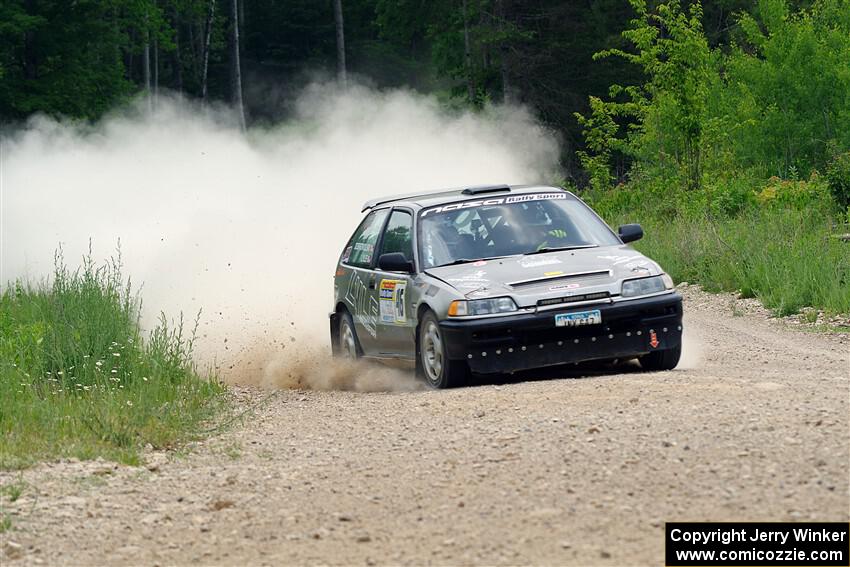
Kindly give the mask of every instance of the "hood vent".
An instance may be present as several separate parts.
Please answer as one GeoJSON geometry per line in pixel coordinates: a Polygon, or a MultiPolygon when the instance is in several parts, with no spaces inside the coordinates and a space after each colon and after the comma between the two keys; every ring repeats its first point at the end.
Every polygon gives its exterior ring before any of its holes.
{"type": "Polygon", "coordinates": [[[600,271],[592,271],[576,273],[554,275],[548,277],[523,280],[513,282],[506,284],[513,288],[519,288],[547,284],[555,284],[580,279],[585,281],[594,279],[605,278],[610,278],[613,273],[609,270],[602,270],[600,271]]]}

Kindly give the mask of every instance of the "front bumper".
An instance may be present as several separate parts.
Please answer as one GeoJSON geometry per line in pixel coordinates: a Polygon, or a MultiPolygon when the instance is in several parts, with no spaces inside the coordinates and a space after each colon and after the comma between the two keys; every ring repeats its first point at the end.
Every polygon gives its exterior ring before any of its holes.
{"type": "Polygon", "coordinates": [[[595,360],[633,358],[653,351],[673,348],[681,344],[682,328],[682,297],[676,292],[665,295],[606,304],[561,309],[530,314],[469,320],[447,320],[440,322],[448,357],[455,360],[465,360],[474,373],[503,373],[568,363],[575,363],[595,360]],[[555,314],[593,310],[601,311],[602,324],[574,327],[555,327],[555,314]]]}

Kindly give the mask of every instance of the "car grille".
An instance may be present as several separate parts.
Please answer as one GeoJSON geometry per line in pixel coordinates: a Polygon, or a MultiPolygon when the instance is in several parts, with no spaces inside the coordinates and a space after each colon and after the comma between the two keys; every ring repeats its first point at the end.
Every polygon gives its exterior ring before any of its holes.
{"type": "Polygon", "coordinates": [[[538,301],[537,304],[538,307],[587,301],[602,299],[606,299],[610,297],[610,292],[605,291],[601,292],[592,293],[554,298],[544,299],[538,301]]]}

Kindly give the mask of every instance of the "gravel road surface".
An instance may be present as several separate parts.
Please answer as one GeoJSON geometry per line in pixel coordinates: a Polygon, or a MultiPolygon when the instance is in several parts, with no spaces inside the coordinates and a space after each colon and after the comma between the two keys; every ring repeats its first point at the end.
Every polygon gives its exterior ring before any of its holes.
{"type": "Polygon", "coordinates": [[[0,495],[14,527],[0,536],[0,562],[4,567],[31,564],[60,565],[502,564],[663,565],[663,522],[704,520],[843,521],[850,519],[850,408],[850,340],[847,335],[825,335],[773,320],[749,303],[685,288],[689,352],[684,369],[649,375],[628,364],[604,371],[547,371],[524,375],[522,381],[505,381],[456,390],[386,393],[322,392],[233,388],[237,406],[251,409],[243,421],[221,434],[173,453],[149,453],[147,467],[128,467],[100,461],[46,463],[21,473],[0,471],[0,485],[23,480],[27,486],[15,503],[0,495]]]}

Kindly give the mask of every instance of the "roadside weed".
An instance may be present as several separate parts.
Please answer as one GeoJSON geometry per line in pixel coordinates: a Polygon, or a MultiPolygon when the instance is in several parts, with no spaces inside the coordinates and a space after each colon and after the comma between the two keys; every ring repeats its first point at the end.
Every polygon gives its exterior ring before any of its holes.
{"type": "Polygon", "coordinates": [[[139,319],[141,301],[121,274],[120,256],[99,267],[87,255],[80,269],[72,272],[66,266],[59,251],[51,281],[32,284],[18,281],[5,287],[0,295],[0,468],[19,469],[45,458],[72,457],[87,459],[102,457],[128,464],[139,464],[141,447],[165,448],[200,435],[203,422],[213,417],[225,403],[223,388],[213,376],[199,376],[191,357],[194,332],[185,330],[182,317],[172,324],[163,316],[148,338],[142,336],[139,319]]]}

